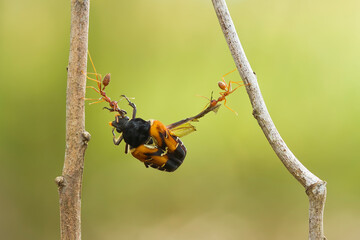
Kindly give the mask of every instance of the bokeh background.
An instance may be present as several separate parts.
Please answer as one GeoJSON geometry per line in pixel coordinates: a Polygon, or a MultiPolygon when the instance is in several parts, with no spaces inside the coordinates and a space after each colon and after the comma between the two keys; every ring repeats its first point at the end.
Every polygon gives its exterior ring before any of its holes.
{"type": "MultiPolygon", "coordinates": [[[[113,114],[102,110],[105,104],[86,105],[86,129],[93,135],[86,154],[82,198],[82,239],[171,239],[175,240],[186,239],[241,239],[258,240],[307,239],[308,223],[308,200],[303,188],[285,169],[272,150],[251,114],[252,110],[245,89],[241,88],[228,98],[228,104],[239,116],[223,107],[215,114],[210,114],[196,124],[198,131],[182,139],[189,152],[183,165],[175,173],[166,173],[146,168],[130,155],[124,155],[124,145],[113,146],[111,130],[107,123],[113,119],[113,114]]],[[[360,51],[360,2],[356,0],[333,1],[239,0],[228,0],[228,5],[247,56],[256,74],[269,111],[284,140],[299,159],[314,173],[329,183],[325,215],[325,232],[328,239],[358,239],[360,235],[359,127],[360,51]]],[[[66,70],[69,49],[70,1],[18,1],[2,0],[0,4],[0,66],[1,70],[0,105],[0,239],[59,239],[58,195],[54,180],[62,171],[65,143],[65,112],[66,70]]],[[[139,117],[157,119],[168,124],[196,114],[205,106],[206,100],[195,95],[210,96],[211,91],[218,95],[217,83],[222,75],[235,68],[210,0],[178,1],[155,0],[111,1],[91,1],[89,45],[98,73],[112,73],[112,80],[106,93],[115,100],[122,94],[135,98],[139,117]]],[[[226,79],[236,81],[241,80],[237,72],[226,79]]],[[[98,97],[93,90],[88,90],[87,97],[98,97]]],[[[131,110],[123,102],[124,109],[131,110]]]]}

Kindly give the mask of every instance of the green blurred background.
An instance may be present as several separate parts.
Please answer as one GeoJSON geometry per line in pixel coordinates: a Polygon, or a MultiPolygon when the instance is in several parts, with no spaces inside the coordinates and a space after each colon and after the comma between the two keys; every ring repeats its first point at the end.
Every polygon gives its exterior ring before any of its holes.
{"type": "MultiPolygon", "coordinates": [[[[222,106],[216,115],[212,113],[196,124],[198,131],[182,139],[189,152],[184,163],[175,173],[166,173],[146,168],[130,155],[124,155],[124,145],[113,146],[111,130],[107,123],[113,119],[113,115],[101,109],[105,104],[86,105],[86,129],[93,135],[86,154],[82,198],[82,239],[174,239],[257,239],[307,239],[308,223],[308,200],[303,188],[285,169],[272,150],[254,118],[245,88],[241,88],[228,98],[228,105],[240,114],[238,116],[222,106]]],[[[360,36],[360,2],[356,0],[334,1],[304,1],[228,0],[228,5],[247,56],[256,74],[270,113],[283,138],[294,153],[312,172],[328,182],[328,192],[325,215],[325,232],[328,239],[358,239],[360,234],[359,140],[360,36]]],[[[61,172],[64,158],[66,69],[69,49],[70,1],[18,1],[2,0],[0,4],[0,62],[2,81],[0,92],[1,101],[0,172],[0,239],[59,239],[58,195],[54,180],[61,172]]],[[[138,116],[147,119],[154,118],[168,124],[196,114],[204,108],[206,100],[195,95],[209,96],[212,90],[217,95],[217,80],[235,67],[217,20],[210,0],[192,0],[175,1],[155,0],[111,1],[91,1],[89,47],[98,71],[104,73],[111,72],[112,80],[107,92],[115,100],[122,94],[133,97],[138,109],[138,116]]],[[[240,81],[239,73],[232,73],[227,80],[240,81]]],[[[93,91],[89,90],[86,97],[98,97],[93,91]]],[[[124,102],[124,109],[130,110],[124,102]]]]}

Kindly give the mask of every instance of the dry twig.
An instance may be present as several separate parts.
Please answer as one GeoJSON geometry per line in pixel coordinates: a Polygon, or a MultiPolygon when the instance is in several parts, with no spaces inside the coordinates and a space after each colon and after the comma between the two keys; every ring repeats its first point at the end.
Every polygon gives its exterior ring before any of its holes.
{"type": "Polygon", "coordinates": [[[70,44],[69,62],[68,66],[67,85],[66,110],[66,144],[65,157],[62,175],[56,178],[55,181],[57,183],[59,192],[60,214],[61,240],[68,239],[77,240],[81,239],[81,191],[84,160],[84,156],[88,141],[90,140],[90,134],[85,131],[85,116],[84,101],[86,85],[86,76],[81,72],[86,72],[87,60],[88,37],[89,19],[89,0],[71,0],[71,21],[70,44]]]}
{"type": "Polygon", "coordinates": [[[304,187],[309,198],[309,240],[321,240],[326,239],[323,232],[323,214],[326,197],[326,182],[321,180],[307,169],[294,155],[287,146],[277,130],[269,114],[259,88],[256,75],[253,71],[247,59],[244,51],[242,47],[226,4],[225,0],[212,0],[219,22],[240,75],[245,84],[253,109],[253,114],[264,133],[267,139],[275,152],[287,169],[304,187]]]}

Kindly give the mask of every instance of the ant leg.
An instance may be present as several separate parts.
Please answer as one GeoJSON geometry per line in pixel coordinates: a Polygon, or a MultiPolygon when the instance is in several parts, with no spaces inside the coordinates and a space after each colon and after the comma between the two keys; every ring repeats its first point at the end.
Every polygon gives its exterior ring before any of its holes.
{"type": "Polygon", "coordinates": [[[230,81],[228,86],[227,95],[231,94],[233,92],[240,87],[248,85],[246,84],[240,84],[241,81],[236,82],[234,81],[230,81]],[[238,86],[233,89],[232,90],[231,84],[234,83],[238,85],[238,86]]]}
{"type": "MultiPolygon", "coordinates": [[[[101,81],[97,79],[89,78],[91,77],[86,76],[88,80],[91,80],[97,82],[99,84],[101,84],[101,81]]],[[[99,75],[100,77],[102,76],[100,75],[99,75]]]]}
{"type": "Polygon", "coordinates": [[[105,107],[102,108],[105,109],[106,109],[110,111],[110,112],[114,112],[115,110],[111,108],[105,107]]]}
{"type": "Polygon", "coordinates": [[[227,91],[225,92],[219,92],[219,93],[223,99],[219,101],[227,100],[226,99],[226,97],[230,94],[228,93],[232,93],[227,91]]]}
{"type": "Polygon", "coordinates": [[[208,102],[202,110],[202,112],[209,106],[210,107],[212,107],[208,105],[212,102],[208,102]]]}
{"type": "Polygon", "coordinates": [[[233,112],[237,115],[238,115],[238,113],[230,108],[230,106],[229,108],[226,104],[227,101],[225,97],[224,102],[224,106],[233,112]]]}
{"type": "Polygon", "coordinates": [[[96,102],[89,103],[89,105],[96,104],[97,103],[106,102],[104,101],[106,100],[102,99],[96,102]]]}
{"type": "Polygon", "coordinates": [[[89,100],[94,101],[98,101],[100,99],[88,98],[81,98],[84,100],[88,101],[89,100]]]}
{"type": "Polygon", "coordinates": [[[99,81],[98,77],[99,75],[101,80],[101,74],[95,73],[89,73],[85,74],[82,70],[81,72],[82,74],[86,76],[87,79],[100,83],[100,79],[99,81]],[[95,75],[97,79],[89,78],[91,77],[87,76],[87,74],[94,75],[95,75]]]}
{"type": "Polygon", "coordinates": [[[89,49],[87,52],[88,52],[89,59],[93,68],[94,72],[95,73],[89,73],[92,74],[96,75],[96,80],[91,78],[86,75],[86,77],[90,80],[96,81],[98,85],[98,87],[101,91],[101,81],[102,77],[99,73],[98,75],[94,64],[91,57],[89,49]],[[100,79],[99,81],[98,77],[99,75],[100,79]]]}
{"type": "MultiPolygon", "coordinates": [[[[97,84],[98,89],[101,90],[102,86],[101,80],[100,82],[98,79],[94,79],[89,77],[86,75],[86,77],[88,80],[95,81],[97,84]]],[[[99,75],[100,77],[101,79],[101,75],[99,75]]],[[[95,76],[98,77],[98,75],[95,76]]],[[[100,93],[99,90],[98,93],[100,93]]]]}
{"type": "Polygon", "coordinates": [[[124,95],[120,95],[123,97],[128,101],[129,105],[133,108],[133,113],[132,118],[133,120],[136,116],[137,108],[136,110],[136,105],[129,100],[129,98],[128,98],[124,95]]]}
{"type": "Polygon", "coordinates": [[[87,72],[88,75],[101,75],[97,73],[87,72]]]}
{"type": "MultiPolygon", "coordinates": [[[[231,94],[233,92],[237,89],[241,87],[242,86],[244,85],[240,85],[238,86],[232,90],[231,91],[227,91],[227,95],[231,94]]],[[[230,87],[230,89],[231,89],[231,88],[230,87]]]]}
{"type": "Polygon", "coordinates": [[[91,88],[96,91],[96,92],[100,94],[99,90],[92,86],[88,86],[85,88],[91,88]]]}
{"type": "Polygon", "coordinates": [[[122,135],[117,139],[116,140],[116,136],[114,132],[115,130],[115,129],[114,127],[112,131],[113,137],[113,142],[115,145],[119,145],[123,139],[123,135],[122,135]]]}
{"type": "Polygon", "coordinates": [[[222,76],[222,79],[225,83],[224,77],[232,73],[238,69],[236,68],[231,71],[222,76]]]}
{"type": "Polygon", "coordinates": [[[243,86],[246,84],[243,84],[243,81],[229,81],[229,85],[233,84],[237,84],[239,86],[243,86]]]}
{"type": "Polygon", "coordinates": [[[238,69],[236,68],[231,71],[222,76],[222,80],[227,86],[225,79],[224,80],[225,76],[226,76],[232,73],[238,69]]]}
{"type": "Polygon", "coordinates": [[[88,49],[88,53],[89,59],[93,68],[95,73],[97,73],[96,69],[91,57],[89,50],[88,49]]]}

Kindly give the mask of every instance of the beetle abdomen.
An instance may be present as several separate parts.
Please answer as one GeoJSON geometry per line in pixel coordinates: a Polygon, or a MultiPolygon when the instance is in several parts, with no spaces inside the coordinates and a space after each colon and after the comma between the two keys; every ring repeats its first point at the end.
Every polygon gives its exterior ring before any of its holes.
{"type": "Polygon", "coordinates": [[[169,130],[159,121],[155,120],[151,120],[150,136],[146,143],[136,147],[131,146],[131,152],[133,156],[143,162],[147,166],[163,171],[173,172],[182,164],[185,158],[187,150],[182,141],[169,130]]]}

